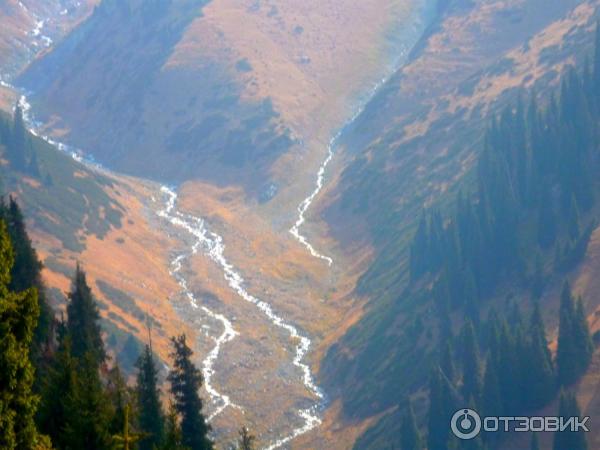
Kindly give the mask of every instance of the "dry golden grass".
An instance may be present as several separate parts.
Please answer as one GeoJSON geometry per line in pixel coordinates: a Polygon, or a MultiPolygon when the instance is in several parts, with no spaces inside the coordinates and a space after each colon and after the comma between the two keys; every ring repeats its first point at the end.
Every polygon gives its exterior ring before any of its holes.
{"type": "Polygon", "coordinates": [[[198,60],[197,55],[201,53],[220,61],[227,61],[234,73],[237,61],[246,60],[253,70],[236,74],[244,84],[243,96],[254,99],[271,98],[276,109],[295,130],[310,131],[321,128],[321,132],[329,133],[333,125],[340,120],[347,109],[350,94],[355,94],[380,71],[385,44],[383,35],[392,25],[406,19],[412,7],[407,0],[382,1],[373,0],[357,3],[349,0],[265,1],[257,8],[258,2],[226,0],[212,3],[204,8],[203,15],[190,26],[167,65],[196,65],[198,60]]]}
{"type": "MultiPolygon", "coordinates": [[[[138,318],[111,305],[111,299],[107,298],[96,286],[96,281],[101,280],[122,291],[134,298],[138,307],[161,324],[161,329],[153,329],[153,344],[156,351],[163,359],[168,360],[168,337],[185,332],[193,339],[195,332],[182,322],[181,318],[177,316],[170,302],[171,295],[179,293],[180,287],[169,274],[170,250],[175,244],[150,222],[152,213],[147,207],[150,197],[156,194],[156,187],[130,178],[114,179],[114,188],[107,188],[109,194],[126,209],[121,229],[111,229],[101,241],[95,236],[86,236],[86,249],[80,253],[74,253],[61,248],[61,244],[56,239],[33,228],[31,230],[34,242],[43,259],[52,254],[61,263],[74,269],[76,260],[82,264],[88,274],[88,281],[96,296],[109,305],[109,310],[100,312],[106,316],[109,311],[113,311],[138,330],[137,336],[143,343],[147,341],[146,325],[138,318]],[[56,249],[61,249],[57,255],[56,249]]],[[[70,280],[62,274],[46,268],[43,273],[46,284],[50,287],[55,287],[64,292],[70,288],[70,280]]],[[[83,176],[94,176],[83,169],[78,172],[83,176]]],[[[121,323],[115,322],[116,327],[124,328],[121,323]]]]}

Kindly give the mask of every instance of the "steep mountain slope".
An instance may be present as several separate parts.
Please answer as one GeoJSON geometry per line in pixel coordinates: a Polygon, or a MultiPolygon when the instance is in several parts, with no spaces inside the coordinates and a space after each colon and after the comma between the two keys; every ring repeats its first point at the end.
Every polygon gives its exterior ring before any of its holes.
{"type": "Polygon", "coordinates": [[[172,181],[202,178],[221,184],[240,184],[255,194],[272,195],[271,177],[276,185],[293,185],[288,173],[298,168],[298,158],[319,158],[333,128],[341,125],[347,111],[367,85],[376,81],[390,54],[398,55],[403,35],[410,32],[424,2],[401,0],[390,2],[371,0],[358,7],[351,2],[326,1],[313,3],[252,1],[208,3],[204,1],[130,2],[104,1],[91,18],[61,45],[27,71],[20,81],[36,92],[34,106],[51,127],[78,146],[93,149],[94,156],[109,166],[135,174],[172,181]]]}
{"type": "MultiPolygon", "coordinates": [[[[431,330],[431,302],[427,296],[411,299],[406,295],[408,247],[420,210],[433,204],[443,207],[452,200],[459,186],[470,183],[475,151],[481,148],[483,134],[491,114],[516,96],[520,87],[533,88],[544,95],[554,89],[565,66],[590,55],[595,12],[598,3],[593,1],[445,1],[442,15],[414,51],[411,60],[382,90],[343,138],[344,156],[349,163],[328,193],[329,202],[322,204],[322,212],[342,248],[358,241],[375,248],[374,259],[359,282],[357,293],[369,299],[365,315],[327,354],[321,372],[329,389],[342,399],[341,415],[348,424],[374,418],[380,422],[357,443],[357,448],[381,448],[398,437],[399,417],[393,413],[401,396],[422,386],[432,357],[428,350],[431,332],[423,338],[423,328],[431,330]]],[[[424,402],[421,396],[415,408],[423,412],[424,402]]]]}

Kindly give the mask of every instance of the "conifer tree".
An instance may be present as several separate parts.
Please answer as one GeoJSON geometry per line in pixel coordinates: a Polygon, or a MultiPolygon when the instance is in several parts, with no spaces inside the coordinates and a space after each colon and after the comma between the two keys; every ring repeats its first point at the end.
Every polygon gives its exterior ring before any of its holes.
{"type": "Polygon", "coordinates": [[[478,403],[481,393],[481,367],[478,344],[473,325],[471,322],[467,322],[463,329],[461,338],[462,340],[461,350],[462,354],[462,365],[463,381],[462,390],[463,398],[468,401],[471,399],[478,403]]]}
{"type": "Polygon", "coordinates": [[[573,197],[572,195],[570,205],[568,210],[567,227],[569,235],[572,240],[578,240],[580,233],[580,220],[579,209],[574,195],[573,197]]]}
{"type": "Polygon", "coordinates": [[[41,354],[52,338],[53,312],[48,304],[41,276],[42,265],[27,233],[24,219],[21,211],[15,199],[10,196],[8,205],[0,201],[0,215],[6,222],[8,231],[14,250],[14,263],[11,273],[11,278],[9,289],[18,292],[33,288],[37,289],[38,306],[40,313],[35,329],[31,349],[31,359],[39,373],[41,369],[41,354]]]}
{"type": "Polygon", "coordinates": [[[69,302],[67,306],[67,311],[68,317],[66,325],[66,331],[71,338],[72,354],[76,359],[81,359],[87,355],[91,355],[92,359],[95,363],[97,368],[105,361],[106,355],[101,335],[101,330],[99,322],[100,316],[90,288],[87,283],[85,273],[78,263],[76,270],[71,291],[69,295],[69,302]]]}
{"type": "Polygon", "coordinates": [[[583,298],[579,296],[576,302],[575,313],[573,325],[574,325],[573,332],[574,340],[577,344],[578,365],[582,374],[586,371],[590,364],[592,359],[594,348],[591,336],[583,302],[583,298]]]}
{"type": "Polygon", "coordinates": [[[544,276],[544,269],[542,259],[538,251],[535,257],[534,266],[534,270],[532,282],[531,291],[533,298],[537,300],[541,298],[544,290],[545,281],[544,276]]]}
{"type": "MultiPolygon", "coordinates": [[[[498,366],[491,354],[488,357],[486,365],[481,403],[481,410],[484,416],[500,416],[503,412],[503,403],[500,394],[500,388],[497,374],[498,370],[498,366]]],[[[500,436],[498,433],[486,433],[483,437],[486,443],[496,442],[500,436]]]]}
{"type": "Polygon", "coordinates": [[[558,380],[561,385],[570,385],[580,376],[575,368],[576,341],[575,343],[572,332],[575,312],[572,296],[569,283],[565,281],[561,295],[559,318],[559,331],[557,353],[557,360],[558,380]]]}
{"type": "Polygon", "coordinates": [[[400,446],[401,450],[421,450],[423,446],[420,434],[416,424],[414,413],[410,399],[408,397],[404,402],[403,409],[405,410],[402,419],[400,433],[400,446]]]}
{"type": "Polygon", "coordinates": [[[552,398],[555,392],[555,376],[551,354],[548,347],[543,320],[538,302],[535,302],[533,312],[531,317],[528,343],[527,350],[524,354],[525,359],[525,369],[524,373],[526,390],[525,394],[528,410],[534,410],[543,406],[552,398]]]}
{"type": "Polygon", "coordinates": [[[464,285],[463,292],[465,313],[466,317],[474,324],[478,326],[480,317],[479,308],[479,297],[475,280],[472,270],[468,269],[465,273],[464,278],[464,285]]]}
{"type": "Polygon", "coordinates": [[[173,350],[171,354],[173,361],[173,368],[167,377],[171,385],[171,393],[174,399],[176,409],[181,417],[181,423],[182,443],[194,450],[209,450],[214,447],[208,436],[210,428],[202,414],[203,405],[199,393],[203,380],[201,372],[195,367],[191,360],[193,352],[187,345],[185,334],[171,339],[173,350]]]}
{"type": "Polygon", "coordinates": [[[445,343],[443,352],[441,356],[440,367],[442,371],[449,381],[452,382],[455,380],[456,375],[456,371],[454,363],[454,357],[451,345],[449,341],[445,343]]]}
{"type": "Polygon", "coordinates": [[[539,245],[545,249],[550,248],[554,243],[556,239],[556,221],[550,187],[544,187],[539,211],[537,232],[539,245]]]}
{"type": "Polygon", "coordinates": [[[9,450],[34,448],[39,438],[34,421],[39,399],[33,394],[34,370],[29,358],[29,352],[39,311],[36,293],[33,289],[18,293],[13,292],[9,289],[10,275],[14,260],[14,255],[5,223],[0,220],[0,369],[0,419],[0,448],[9,450]]]}
{"type": "Polygon", "coordinates": [[[159,448],[162,450],[190,450],[190,447],[185,446],[182,441],[183,440],[181,428],[179,422],[178,413],[176,407],[173,403],[170,403],[167,416],[166,415],[165,430],[165,436],[162,444],[159,448]]]}
{"type": "Polygon", "coordinates": [[[139,414],[138,422],[140,431],[147,434],[139,443],[140,450],[152,450],[162,442],[164,431],[164,417],[160,401],[160,393],[158,387],[158,371],[150,348],[147,344],[137,363],[138,372],[137,377],[136,391],[137,395],[137,403],[139,414]]]}
{"type": "Polygon", "coordinates": [[[65,449],[105,450],[112,445],[112,438],[110,431],[112,413],[110,405],[110,399],[103,387],[99,372],[95,353],[88,352],[77,361],[77,374],[75,388],[67,400],[67,409],[70,416],[64,428],[65,444],[65,449]]]}
{"type": "Polygon", "coordinates": [[[26,153],[27,149],[27,136],[23,118],[22,109],[18,103],[15,108],[11,138],[8,145],[9,152],[9,157],[14,168],[19,171],[24,171],[26,168],[26,163],[27,157],[26,153]]]}
{"type": "Polygon", "coordinates": [[[587,369],[591,360],[593,349],[590,337],[589,329],[581,299],[575,304],[571,291],[569,283],[565,281],[561,295],[560,314],[559,332],[557,354],[557,364],[559,384],[565,386],[571,385],[579,379],[587,369]]]}
{"type": "MultiPolygon", "coordinates": [[[[43,403],[40,415],[40,425],[52,438],[57,448],[66,450],[70,449],[103,450],[112,446],[111,427],[111,420],[117,413],[119,402],[124,403],[123,399],[118,400],[119,395],[111,388],[110,392],[106,390],[100,376],[100,366],[104,356],[103,344],[100,336],[99,315],[83,272],[78,265],[67,307],[68,319],[59,326],[59,348],[57,357],[44,390],[43,403]]],[[[113,382],[120,374],[114,372],[109,377],[113,382]]],[[[124,381],[118,383],[122,393],[124,381]]]]}
{"type": "Polygon", "coordinates": [[[451,384],[438,367],[435,367],[430,378],[429,391],[429,397],[430,403],[428,417],[428,432],[427,443],[429,449],[447,450],[449,437],[450,428],[448,425],[452,416],[458,407],[458,396],[451,384]]]}
{"type": "Polygon", "coordinates": [[[485,416],[497,416],[502,414],[502,401],[500,395],[500,391],[497,373],[498,369],[497,365],[491,355],[489,355],[486,365],[485,372],[483,389],[481,407],[485,416]]]}
{"type": "MultiPolygon", "coordinates": [[[[495,357],[497,361],[497,374],[499,382],[500,393],[503,403],[502,409],[505,414],[515,414],[521,409],[520,405],[522,384],[520,376],[522,375],[519,358],[519,348],[515,335],[506,322],[505,320],[501,326],[499,337],[499,344],[497,348],[498,353],[495,357]]],[[[519,337],[523,335],[519,334],[519,337]]]]}
{"type": "MultiPolygon", "coordinates": [[[[582,431],[577,432],[569,430],[555,432],[554,439],[553,450],[587,450],[588,448],[586,436],[586,433],[582,431]]],[[[573,393],[561,391],[559,405],[558,416],[566,418],[573,417],[580,417],[580,409],[578,405],[576,397],[573,393]]]]}
{"type": "Polygon", "coordinates": [[[71,401],[76,395],[78,381],[76,361],[72,358],[70,338],[66,336],[60,339],[60,344],[45,378],[42,383],[42,400],[37,420],[41,431],[49,436],[57,449],[67,449],[67,442],[65,434],[65,430],[69,428],[74,415],[71,409],[71,401]]]}
{"type": "Polygon", "coordinates": [[[108,430],[111,435],[118,435],[123,429],[126,412],[131,402],[131,397],[129,388],[119,366],[115,365],[108,372],[106,376],[106,389],[107,399],[110,405],[111,409],[110,413],[111,417],[108,430]]]}
{"type": "Polygon", "coordinates": [[[31,154],[31,155],[27,169],[28,173],[35,178],[39,178],[40,176],[40,171],[37,158],[37,153],[33,150],[32,149],[31,154]]]}

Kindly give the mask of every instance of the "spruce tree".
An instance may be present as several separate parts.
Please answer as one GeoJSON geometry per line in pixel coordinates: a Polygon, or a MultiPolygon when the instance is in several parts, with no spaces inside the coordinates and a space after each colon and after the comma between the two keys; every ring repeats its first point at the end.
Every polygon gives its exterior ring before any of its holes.
{"type": "Polygon", "coordinates": [[[534,270],[533,277],[531,285],[531,294],[534,299],[539,300],[544,292],[545,283],[544,268],[542,259],[540,254],[537,251],[534,262],[534,270]]]}
{"type": "Polygon", "coordinates": [[[576,305],[572,295],[569,283],[565,281],[561,297],[559,332],[557,354],[557,364],[559,385],[568,386],[576,382],[585,372],[590,363],[593,350],[589,329],[584,310],[582,301],[579,299],[576,305]]]}
{"type": "Polygon", "coordinates": [[[0,448],[10,450],[14,449],[25,450],[34,448],[39,439],[34,420],[39,400],[33,392],[34,369],[29,359],[29,351],[39,313],[36,291],[32,289],[18,293],[13,292],[9,289],[10,275],[14,260],[14,255],[5,223],[0,220],[0,448]]]}
{"type": "Polygon", "coordinates": [[[104,450],[111,445],[111,422],[114,412],[109,394],[104,387],[100,374],[100,368],[105,356],[103,344],[100,334],[99,315],[83,272],[78,265],[74,279],[72,291],[69,295],[70,302],[67,306],[68,319],[59,329],[59,355],[52,370],[48,385],[44,391],[44,405],[40,420],[60,449],[69,449],[104,450]],[[54,411],[58,411],[58,417],[53,417],[54,411]]]}
{"type": "Polygon", "coordinates": [[[110,413],[111,417],[109,425],[109,433],[112,435],[117,435],[123,430],[123,426],[127,409],[131,403],[131,392],[123,375],[119,366],[115,365],[108,372],[106,376],[106,390],[107,398],[111,408],[110,413]]]}
{"type": "MultiPolygon", "coordinates": [[[[587,450],[588,448],[586,436],[586,433],[582,431],[577,432],[569,430],[555,432],[554,439],[553,450],[587,450]]],[[[573,417],[580,417],[580,410],[575,395],[571,392],[567,392],[561,391],[559,405],[558,416],[566,418],[573,417]]]]}
{"type": "Polygon", "coordinates": [[[41,431],[49,436],[57,449],[66,449],[67,445],[65,430],[72,427],[71,422],[74,416],[70,402],[76,395],[78,381],[77,370],[77,365],[71,354],[71,347],[70,338],[65,336],[61,339],[59,347],[53,359],[52,364],[42,384],[42,400],[37,420],[41,431]]]}
{"type": "Polygon", "coordinates": [[[69,302],[67,306],[67,311],[68,317],[66,326],[66,330],[71,339],[73,357],[80,359],[87,355],[91,355],[97,368],[106,360],[106,355],[101,335],[101,330],[99,322],[100,316],[90,288],[87,283],[85,273],[78,263],[69,296],[69,302]]]}
{"type": "MultiPolygon", "coordinates": [[[[488,357],[486,365],[481,403],[481,411],[484,416],[500,416],[503,412],[503,403],[500,394],[500,388],[497,374],[498,368],[496,363],[491,354],[488,357]]],[[[483,436],[484,440],[488,443],[497,441],[500,435],[497,433],[490,433],[483,436]]]]}
{"type": "Polygon", "coordinates": [[[563,286],[561,297],[559,316],[559,331],[556,361],[557,365],[559,385],[569,385],[576,381],[579,375],[576,369],[575,358],[577,344],[574,340],[572,331],[575,313],[572,295],[569,283],[566,281],[563,286]]]}
{"type": "Polygon", "coordinates": [[[551,355],[546,337],[544,324],[538,302],[535,302],[533,312],[531,317],[527,349],[523,356],[526,358],[524,362],[525,366],[525,383],[526,388],[525,397],[528,410],[535,410],[545,405],[553,396],[555,392],[555,374],[551,355]]]}
{"type": "Polygon", "coordinates": [[[580,232],[580,220],[579,209],[574,195],[573,197],[572,195],[570,205],[568,211],[567,223],[567,227],[570,238],[575,241],[579,238],[580,232]]]}
{"type": "Polygon", "coordinates": [[[430,403],[428,415],[428,430],[427,443],[429,449],[447,450],[450,430],[449,424],[452,416],[459,406],[458,401],[458,395],[449,381],[437,366],[431,374],[429,386],[429,397],[430,403]]]}
{"type": "Polygon", "coordinates": [[[520,365],[517,341],[513,332],[505,320],[501,326],[499,337],[499,344],[497,348],[497,373],[499,384],[500,392],[503,404],[502,408],[505,414],[515,414],[522,409],[520,404],[522,383],[520,377],[522,373],[520,365]]]}
{"type": "Polygon", "coordinates": [[[13,168],[19,171],[26,171],[26,163],[27,157],[26,153],[27,149],[27,132],[24,123],[22,110],[19,104],[16,104],[13,120],[12,133],[8,146],[8,152],[13,168]]]}
{"type": "Polygon", "coordinates": [[[491,355],[489,355],[486,364],[481,405],[482,411],[486,416],[498,416],[502,414],[502,401],[500,395],[500,391],[497,373],[498,367],[495,361],[491,355]]]}
{"type": "Polygon", "coordinates": [[[77,363],[77,376],[74,390],[67,399],[67,407],[70,417],[64,428],[66,449],[104,450],[112,446],[112,437],[110,433],[111,417],[110,399],[104,389],[97,365],[96,354],[88,351],[77,363]]]}
{"type": "Polygon", "coordinates": [[[190,450],[190,447],[185,446],[182,441],[182,433],[177,410],[176,405],[170,402],[165,424],[165,433],[163,443],[159,448],[162,450],[190,450]]]}
{"type": "Polygon", "coordinates": [[[421,450],[423,446],[420,434],[416,424],[414,413],[410,399],[408,397],[404,402],[403,406],[404,412],[402,419],[400,431],[400,446],[401,450],[421,450]]]}
{"type": "Polygon", "coordinates": [[[171,354],[173,361],[173,368],[168,376],[176,409],[181,417],[181,423],[182,443],[194,450],[205,450],[212,449],[213,445],[208,436],[210,428],[202,413],[203,403],[198,393],[203,381],[202,374],[191,361],[192,351],[187,345],[185,334],[171,339],[173,350],[171,354]]]}
{"type": "Polygon", "coordinates": [[[40,171],[38,162],[37,158],[37,154],[32,148],[31,155],[27,169],[28,173],[35,178],[40,178],[40,171]]]}
{"type": "Polygon", "coordinates": [[[578,368],[581,374],[585,373],[591,362],[593,354],[594,348],[590,333],[589,327],[582,298],[580,295],[576,301],[575,314],[573,324],[573,338],[577,345],[577,358],[578,368]]]}
{"type": "Polygon", "coordinates": [[[556,238],[557,231],[556,228],[556,218],[550,188],[548,187],[543,187],[543,196],[539,208],[538,222],[537,229],[538,243],[542,248],[547,249],[554,245],[556,238]]]}
{"type": "Polygon", "coordinates": [[[140,431],[147,435],[138,443],[140,450],[151,450],[162,442],[164,433],[164,415],[161,407],[160,398],[160,392],[158,388],[158,371],[150,348],[147,344],[137,363],[138,372],[137,377],[136,391],[137,395],[137,405],[139,413],[138,423],[140,431]]]}
{"type": "Polygon", "coordinates": [[[45,287],[42,281],[41,271],[43,267],[27,233],[24,219],[21,211],[15,199],[10,196],[8,206],[2,201],[0,205],[0,215],[6,222],[10,238],[13,244],[14,254],[14,263],[11,273],[11,278],[9,289],[18,292],[33,288],[37,289],[38,306],[40,313],[35,329],[31,349],[31,359],[39,373],[42,368],[42,353],[49,345],[52,339],[53,313],[48,303],[45,292],[45,287]]]}
{"type": "Polygon", "coordinates": [[[481,379],[481,365],[477,340],[474,328],[472,322],[467,322],[463,329],[461,338],[462,340],[461,346],[463,382],[462,389],[463,398],[467,401],[473,399],[476,403],[480,400],[482,382],[481,379]]]}
{"type": "Polygon", "coordinates": [[[479,297],[476,282],[472,270],[465,270],[463,285],[463,293],[465,313],[466,318],[476,325],[478,325],[480,320],[479,303],[479,297]]]}
{"type": "Polygon", "coordinates": [[[441,356],[440,367],[442,371],[449,381],[452,382],[455,380],[456,375],[456,371],[454,363],[454,357],[451,345],[449,341],[445,343],[443,352],[441,356]]]}

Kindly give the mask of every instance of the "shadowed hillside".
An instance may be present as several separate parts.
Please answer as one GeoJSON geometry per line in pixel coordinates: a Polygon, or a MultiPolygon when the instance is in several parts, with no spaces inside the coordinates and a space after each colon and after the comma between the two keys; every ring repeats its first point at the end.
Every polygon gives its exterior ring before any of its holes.
{"type": "MultiPolygon", "coordinates": [[[[550,93],[558,91],[560,79],[566,65],[577,63],[582,67],[584,58],[592,55],[596,2],[534,1],[523,2],[445,1],[441,16],[413,52],[411,61],[386,85],[343,139],[345,155],[349,160],[331,197],[337,199],[324,207],[324,214],[336,235],[348,245],[366,231],[377,253],[358,284],[357,292],[369,299],[365,316],[329,352],[321,369],[329,387],[343,399],[343,415],[349,423],[385,412],[389,415],[356,443],[356,448],[379,448],[397,434],[401,416],[395,409],[402,396],[421,389],[436,355],[428,351],[436,337],[429,280],[413,292],[409,286],[409,248],[421,210],[433,207],[452,217],[458,189],[468,190],[475,185],[477,155],[483,147],[483,137],[493,114],[499,113],[508,102],[515,102],[519,91],[530,88],[548,101],[550,93]]],[[[426,410],[423,397],[417,394],[415,408],[421,416],[426,410]]],[[[521,279],[511,279],[511,283],[519,285],[521,279]]],[[[499,295],[514,295],[510,289],[499,295]]],[[[547,312],[552,318],[554,310],[549,307],[547,312]]]]}

